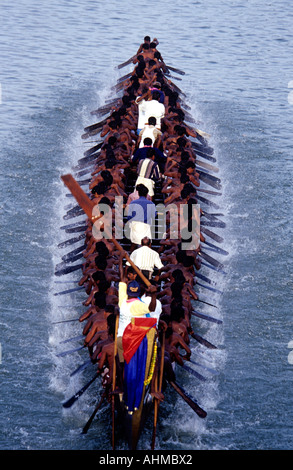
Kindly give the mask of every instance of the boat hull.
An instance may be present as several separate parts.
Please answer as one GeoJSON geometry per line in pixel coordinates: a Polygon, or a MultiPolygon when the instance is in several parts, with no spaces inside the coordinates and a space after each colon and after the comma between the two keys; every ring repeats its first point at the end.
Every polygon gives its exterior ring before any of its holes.
{"type": "Polygon", "coordinates": [[[141,401],[139,407],[132,412],[127,411],[124,401],[118,397],[116,397],[115,406],[117,413],[117,417],[123,428],[126,438],[128,444],[129,450],[135,450],[136,448],[145,423],[151,413],[153,406],[153,399],[150,392],[151,386],[150,384],[145,384],[147,381],[151,372],[152,363],[155,353],[156,331],[153,327],[146,335],[147,343],[147,351],[145,372],[143,389],[141,401]]]}

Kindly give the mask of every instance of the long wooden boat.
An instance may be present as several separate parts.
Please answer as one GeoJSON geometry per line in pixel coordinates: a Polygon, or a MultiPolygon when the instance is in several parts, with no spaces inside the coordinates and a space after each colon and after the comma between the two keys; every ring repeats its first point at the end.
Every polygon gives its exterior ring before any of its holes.
{"type": "Polygon", "coordinates": [[[83,330],[81,347],[62,352],[59,356],[82,349],[88,350],[89,357],[72,375],[81,372],[91,365],[99,370],[81,389],[63,403],[64,408],[70,408],[98,377],[103,376],[99,388],[104,392],[83,430],[86,434],[104,399],[110,405],[112,424],[112,446],[114,450],[118,438],[124,435],[130,449],[136,449],[146,420],[153,416],[153,437],[150,447],[154,450],[159,406],[164,406],[164,391],[168,383],[202,419],[208,415],[176,380],[174,366],[183,368],[200,380],[206,379],[189,364],[201,365],[192,361],[188,345],[190,336],[206,348],[213,349],[217,347],[193,331],[190,320],[194,317],[220,324],[221,320],[193,309],[196,302],[213,305],[193,289],[195,283],[205,289],[216,291],[211,280],[200,272],[202,266],[220,271],[224,265],[205,251],[226,254],[214,241],[221,243],[222,237],[213,232],[212,227],[225,227],[216,214],[200,209],[200,230],[195,247],[196,231],[187,224],[194,220],[189,211],[185,219],[177,209],[184,204],[193,210],[196,202],[206,207],[219,208],[208,196],[220,195],[221,181],[214,175],[218,170],[214,165],[216,160],[208,143],[208,135],[192,126],[194,122],[184,101],[184,94],[171,80],[171,72],[183,75],[181,71],[165,64],[157,48],[158,41],[146,39],[135,55],[117,68],[132,64],[135,69],[121,78],[113,89],[119,95],[91,114],[103,117],[101,121],[84,129],[83,139],[100,137],[73,169],[73,173],[60,177],[77,202],[67,212],[63,219],[70,220],[83,214],[87,217],[85,222],[69,223],[60,228],[75,235],[58,246],[62,248],[81,242],[79,246],[62,257],[62,261],[56,268],[55,275],[60,276],[81,270],[79,287],[55,293],[61,295],[84,289],[88,297],[83,303],[88,308],[77,320],[86,324],[83,330]],[[131,256],[132,243],[122,230],[122,237],[117,235],[128,220],[124,208],[129,206],[129,194],[133,195],[137,181],[137,164],[132,160],[142,138],[138,130],[140,97],[144,102],[156,99],[165,107],[158,136],[148,147],[160,149],[155,158],[163,175],[155,182],[152,201],[158,207],[175,207],[175,221],[180,219],[181,227],[188,228],[189,243],[184,250],[181,230],[174,233],[170,214],[166,216],[164,228],[160,227],[157,213],[156,230],[152,236],[152,250],[159,252],[164,262],[157,275],[149,277],[134,262],[131,256]],[[117,333],[119,318],[118,304],[121,275],[130,265],[149,297],[153,289],[157,291],[157,305],[162,306],[156,319],[150,311],[150,318],[133,318],[127,328],[129,344],[123,335],[125,363],[119,361],[117,333]],[[113,313],[107,317],[116,320],[106,329],[102,315],[108,303],[116,305],[113,313]],[[164,298],[163,292],[172,292],[172,312],[177,309],[185,314],[177,319],[170,312],[170,300],[164,298]],[[107,197],[111,209],[110,220],[100,205],[107,197]],[[119,226],[115,214],[121,201],[123,217],[119,226]],[[106,265],[99,264],[104,254],[107,260],[106,265]],[[183,273],[184,281],[180,280],[178,270],[183,273]],[[185,356],[180,355],[186,343],[185,356]],[[180,293],[174,293],[180,283],[180,293]],[[170,288],[174,282],[174,291],[170,288]],[[175,269],[179,277],[175,277],[175,269]]]}

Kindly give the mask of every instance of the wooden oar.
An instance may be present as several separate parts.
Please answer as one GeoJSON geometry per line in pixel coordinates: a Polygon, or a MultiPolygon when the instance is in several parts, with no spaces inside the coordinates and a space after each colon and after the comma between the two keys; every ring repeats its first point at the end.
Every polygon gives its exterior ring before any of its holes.
{"type": "Polygon", "coordinates": [[[205,159],[206,160],[210,161],[214,163],[216,163],[216,158],[211,155],[207,154],[203,151],[199,151],[198,149],[194,148],[194,153],[195,155],[205,159]]]}
{"type": "Polygon", "coordinates": [[[53,273],[57,276],[59,276],[67,274],[82,268],[82,266],[84,265],[80,264],[79,265],[68,267],[61,268],[54,272],[56,273],[53,273]]]}
{"type": "Polygon", "coordinates": [[[62,357],[69,354],[73,353],[85,348],[85,345],[83,345],[79,347],[71,350],[64,351],[60,353],[59,353],[55,356],[59,357],[62,357]]]}
{"type": "Polygon", "coordinates": [[[215,288],[213,288],[209,286],[207,286],[198,282],[195,284],[201,287],[205,288],[212,291],[213,292],[221,294],[223,294],[223,292],[215,288]]]}
{"type": "Polygon", "coordinates": [[[191,310],[191,314],[195,316],[206,320],[212,322],[219,324],[220,324],[224,323],[220,320],[215,318],[201,313],[197,311],[193,310],[192,312],[191,310]]]}
{"type": "Polygon", "coordinates": [[[129,72],[129,73],[119,78],[117,81],[118,84],[125,81],[129,78],[131,77],[132,73],[133,72],[129,72]]]}
{"type": "Polygon", "coordinates": [[[199,166],[206,169],[213,171],[213,172],[217,173],[219,172],[219,168],[209,164],[205,162],[200,161],[196,159],[195,164],[197,166],[199,166]]]}
{"type": "Polygon", "coordinates": [[[198,169],[197,170],[198,174],[199,172],[199,177],[202,181],[216,189],[221,189],[221,181],[220,179],[213,176],[214,175],[209,175],[209,174],[198,169]]]}
{"type": "Polygon", "coordinates": [[[204,338],[197,334],[193,333],[189,333],[192,338],[193,338],[201,344],[210,349],[217,349],[217,347],[204,338]]]}
{"type": "Polygon", "coordinates": [[[85,152],[84,153],[85,156],[82,158],[78,160],[78,165],[83,164],[94,161],[100,154],[100,152],[98,151],[102,146],[103,142],[99,142],[99,144],[93,147],[85,152]]]}
{"type": "Polygon", "coordinates": [[[60,227],[61,230],[65,230],[73,228],[79,228],[84,225],[81,225],[81,223],[84,224],[84,221],[79,221],[77,222],[65,225],[60,227]]]}
{"type": "Polygon", "coordinates": [[[98,128],[103,127],[103,125],[107,122],[107,118],[106,118],[101,121],[92,125],[85,127],[84,130],[86,132],[93,130],[96,130],[98,128]]]}
{"type": "Polygon", "coordinates": [[[212,284],[212,281],[207,277],[203,275],[199,272],[197,270],[195,277],[201,279],[209,284],[212,284]]]}
{"type": "Polygon", "coordinates": [[[79,321],[79,318],[76,318],[72,319],[65,320],[53,322],[51,323],[53,324],[65,323],[75,321],[79,321]]]}
{"type": "Polygon", "coordinates": [[[207,194],[220,196],[223,194],[221,193],[210,190],[208,190],[200,188],[196,188],[196,192],[202,192],[207,194]]]}
{"type": "Polygon", "coordinates": [[[67,233],[77,233],[83,231],[81,232],[85,232],[87,229],[88,228],[87,225],[80,225],[82,226],[78,226],[74,228],[71,228],[65,229],[66,234],[67,233]]]}
{"type": "MultiPolygon", "coordinates": [[[[88,173],[92,173],[94,171],[98,157],[99,157],[98,153],[97,155],[98,156],[93,159],[83,163],[78,164],[72,168],[72,171],[75,172],[86,169],[88,173]]],[[[72,197],[71,193],[70,196],[71,197],[72,197]]],[[[69,197],[68,195],[67,197],[69,197]]]]}
{"type": "Polygon", "coordinates": [[[202,261],[201,260],[201,265],[213,270],[219,273],[226,275],[227,273],[224,271],[218,268],[206,263],[202,261]]]}
{"type": "Polygon", "coordinates": [[[80,335],[73,337],[66,340],[64,340],[58,343],[60,344],[64,344],[69,342],[76,341],[83,339],[84,337],[83,335],[80,335]]]}
{"type": "Polygon", "coordinates": [[[115,68],[120,69],[130,64],[135,59],[136,55],[132,56],[131,58],[115,67],[115,68]]]}
{"type": "MultiPolygon", "coordinates": [[[[151,450],[154,450],[155,446],[155,441],[156,431],[158,416],[158,410],[159,404],[157,399],[155,397],[154,404],[154,417],[153,432],[152,437],[151,450]]],[[[155,379],[155,390],[157,393],[158,389],[158,374],[155,379]]]]}
{"type": "Polygon", "coordinates": [[[80,171],[74,171],[75,177],[78,178],[82,176],[89,175],[92,173],[93,169],[93,167],[91,166],[88,168],[86,168],[80,171]]]}
{"type": "Polygon", "coordinates": [[[198,195],[197,193],[196,195],[196,199],[197,199],[207,205],[211,207],[213,207],[218,210],[219,209],[221,208],[216,204],[214,202],[210,201],[205,198],[202,198],[204,197],[198,195]]]}
{"type": "MultiPolygon", "coordinates": [[[[202,137],[205,142],[205,139],[207,139],[211,137],[211,135],[203,131],[196,128],[194,128],[195,132],[198,134],[197,137],[200,141],[200,137],[202,137]]],[[[213,160],[216,161],[216,159],[213,160]]]]}
{"type": "Polygon", "coordinates": [[[91,115],[100,114],[100,113],[105,111],[107,112],[121,100],[122,99],[118,97],[110,100],[109,99],[104,101],[107,103],[96,110],[90,112],[91,115]]]}
{"type": "Polygon", "coordinates": [[[80,287],[77,287],[63,291],[62,292],[54,293],[54,296],[63,295],[71,293],[77,291],[82,290],[85,288],[82,286],[78,286],[80,287]]]}
{"type": "Polygon", "coordinates": [[[210,230],[204,227],[201,230],[201,232],[205,234],[211,238],[219,243],[223,243],[224,239],[224,238],[216,234],[210,230]]]}
{"type": "Polygon", "coordinates": [[[57,247],[61,249],[76,243],[81,240],[85,238],[87,236],[84,234],[80,235],[80,236],[65,240],[65,241],[58,244],[57,247]]]}
{"type": "MultiPolygon", "coordinates": [[[[181,356],[182,359],[187,361],[196,366],[202,368],[206,371],[211,373],[215,375],[217,375],[220,373],[214,369],[210,368],[199,363],[190,358],[188,359],[187,359],[183,356],[181,356]]],[[[193,369],[189,370],[191,371],[192,370],[193,372],[193,369]]],[[[196,354],[197,356],[197,353],[196,354]]]]}
{"type": "Polygon", "coordinates": [[[176,382],[172,381],[169,381],[169,383],[173,388],[185,401],[196,413],[200,418],[205,418],[207,415],[206,411],[205,411],[189,396],[183,388],[179,386],[176,382]]]}
{"type": "Polygon", "coordinates": [[[204,249],[209,251],[212,252],[217,253],[223,255],[225,254],[223,253],[219,250],[215,248],[211,247],[205,245],[204,248],[204,249]]]}
{"type": "Polygon", "coordinates": [[[224,268],[224,265],[212,257],[201,251],[199,252],[198,253],[199,257],[203,258],[204,259],[212,265],[216,267],[221,269],[224,268]]]}
{"type": "Polygon", "coordinates": [[[84,427],[83,426],[82,434],[86,434],[93,420],[102,404],[106,396],[106,392],[105,390],[101,397],[100,401],[98,403],[89,419],[84,427]]]}
{"type": "Polygon", "coordinates": [[[80,253],[74,256],[70,257],[69,256],[66,260],[62,261],[67,264],[72,263],[82,258],[83,258],[83,253],[80,253]]]}
{"type": "Polygon", "coordinates": [[[80,253],[81,252],[85,250],[86,246],[86,244],[84,243],[78,247],[65,255],[62,256],[62,260],[65,261],[68,259],[71,259],[72,257],[73,256],[80,253]]]}
{"type": "Polygon", "coordinates": [[[192,141],[191,143],[193,148],[201,152],[206,154],[207,155],[213,155],[214,153],[214,149],[208,145],[206,144],[199,143],[192,141]]]}
{"type": "Polygon", "coordinates": [[[92,364],[92,363],[91,359],[89,359],[86,361],[74,370],[70,375],[71,378],[73,376],[80,372],[86,368],[90,365],[92,364]]]}
{"type": "Polygon", "coordinates": [[[166,65],[167,69],[171,69],[170,70],[177,73],[181,75],[185,75],[185,72],[177,68],[171,67],[173,66],[166,65]]]}
{"type": "Polygon", "coordinates": [[[115,325],[114,350],[113,365],[112,390],[111,404],[112,418],[112,448],[114,451],[115,447],[115,394],[114,394],[116,387],[116,365],[117,345],[117,336],[119,321],[119,317],[117,314],[116,318],[115,325]]]}
{"type": "Polygon", "coordinates": [[[202,368],[208,372],[209,372],[215,375],[219,375],[219,372],[214,369],[210,368],[199,363],[191,359],[189,359],[190,362],[196,366],[197,366],[202,368]]]}
{"type": "MultiPolygon", "coordinates": [[[[86,214],[93,224],[97,218],[92,216],[93,208],[95,207],[95,203],[88,197],[71,174],[60,176],[65,185],[66,185],[86,214]]],[[[144,282],[148,288],[151,284],[150,281],[145,277],[139,269],[133,262],[125,251],[117,241],[116,239],[110,236],[109,237],[119,251],[123,252],[126,259],[144,282]]]]}
{"type": "Polygon", "coordinates": [[[203,303],[210,306],[217,308],[218,308],[218,307],[208,302],[198,298],[198,299],[195,300],[198,302],[203,303]]]}
{"type": "Polygon", "coordinates": [[[99,374],[97,372],[94,377],[77,392],[69,399],[65,402],[63,403],[63,407],[66,408],[70,408],[78,399],[88,388],[97,378],[99,374]]]}
{"type": "Polygon", "coordinates": [[[224,228],[226,227],[226,224],[223,222],[216,219],[214,220],[210,220],[206,221],[204,220],[200,222],[200,225],[203,226],[213,227],[224,228]]]}
{"type": "MultiPolygon", "coordinates": [[[[162,386],[164,369],[164,364],[165,344],[165,331],[163,331],[161,347],[160,373],[158,385],[157,389],[161,394],[162,390],[162,386]]],[[[158,418],[159,400],[155,398],[154,409],[154,424],[153,428],[152,445],[151,447],[153,451],[155,447],[155,442],[157,423],[158,418]]],[[[157,375],[156,380],[158,380],[158,376],[157,375]]]]}
{"type": "Polygon", "coordinates": [[[205,240],[206,241],[202,243],[205,245],[207,245],[212,248],[216,251],[223,255],[227,256],[228,254],[229,256],[229,252],[220,248],[213,244],[205,240]]]}
{"type": "Polygon", "coordinates": [[[195,371],[191,368],[187,366],[185,365],[187,364],[183,364],[181,367],[188,372],[193,375],[201,381],[206,381],[206,378],[197,372],[195,371]]]}

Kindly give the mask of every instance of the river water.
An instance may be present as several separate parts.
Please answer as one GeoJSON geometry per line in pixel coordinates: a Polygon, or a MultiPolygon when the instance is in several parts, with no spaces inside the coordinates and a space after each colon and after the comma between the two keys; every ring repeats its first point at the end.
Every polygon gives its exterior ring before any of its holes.
{"type": "MultiPolygon", "coordinates": [[[[160,408],[156,448],[167,450],[287,450],[293,448],[292,415],[292,365],[288,359],[288,343],[293,337],[291,314],[292,292],[292,132],[293,100],[289,93],[293,78],[293,8],[291,2],[255,0],[223,0],[159,2],[126,1],[54,0],[48,3],[26,0],[13,3],[1,0],[0,38],[1,50],[1,174],[1,314],[0,417],[1,423],[0,448],[4,450],[86,450],[111,449],[108,407],[102,408],[87,435],[79,434],[95,405],[95,393],[85,393],[69,411],[61,404],[88,381],[94,371],[87,369],[70,380],[70,373],[88,357],[82,351],[59,358],[56,353],[79,346],[79,342],[59,343],[80,334],[80,327],[76,322],[57,324],[53,322],[78,317],[85,294],[78,292],[62,296],[53,295],[74,284],[78,275],[54,277],[54,266],[69,249],[59,249],[58,244],[66,239],[63,216],[71,202],[60,180],[60,174],[69,171],[90,145],[80,139],[84,127],[95,122],[90,113],[112,96],[111,86],[130,69],[115,70],[115,66],[133,56],[146,33],[159,39],[159,49],[166,63],[186,72],[181,81],[173,80],[184,92],[198,127],[210,134],[223,187],[222,196],[214,198],[227,225],[225,229],[216,229],[225,238],[221,246],[230,256],[213,255],[225,264],[225,275],[206,268],[203,272],[215,281],[223,295],[196,288],[218,308],[201,305],[196,309],[224,320],[222,325],[194,320],[194,324],[205,337],[219,347],[210,351],[192,342],[196,361],[218,371],[217,375],[198,369],[209,378],[204,384],[184,371],[178,373],[178,381],[208,413],[206,420],[201,420],[168,388],[165,402],[160,408]]],[[[140,443],[140,449],[149,449],[152,429],[150,422],[140,443]]]]}

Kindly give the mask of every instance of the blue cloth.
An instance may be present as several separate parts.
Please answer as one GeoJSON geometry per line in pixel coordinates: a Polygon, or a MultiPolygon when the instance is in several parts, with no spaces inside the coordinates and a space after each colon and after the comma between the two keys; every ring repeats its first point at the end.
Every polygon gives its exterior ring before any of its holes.
{"type": "Polygon", "coordinates": [[[145,223],[151,225],[155,223],[156,211],[155,204],[151,201],[143,197],[139,197],[139,198],[131,202],[128,207],[128,220],[137,221],[145,223]]]}
{"type": "Polygon", "coordinates": [[[148,338],[144,337],[140,345],[128,364],[125,361],[124,378],[124,404],[128,407],[128,411],[134,411],[134,408],[139,408],[142,397],[145,376],[146,364],[148,345],[147,339],[148,338]]]}

